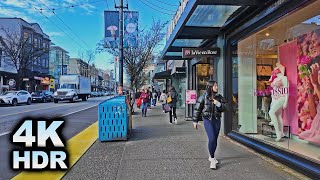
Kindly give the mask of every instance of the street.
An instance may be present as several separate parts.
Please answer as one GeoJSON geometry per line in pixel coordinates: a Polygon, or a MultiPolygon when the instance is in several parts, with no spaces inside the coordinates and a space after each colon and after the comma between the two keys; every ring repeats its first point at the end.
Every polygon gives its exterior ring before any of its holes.
{"type": "Polygon", "coordinates": [[[27,116],[32,117],[44,117],[48,118],[53,117],[64,117],[67,122],[64,128],[63,133],[64,137],[68,140],[92,124],[97,121],[97,105],[101,102],[109,98],[110,97],[105,96],[103,97],[97,97],[88,99],[88,101],[84,102],[79,101],[74,103],[66,102],[60,102],[59,104],[49,103],[35,103],[31,105],[20,105],[15,107],[9,106],[0,106],[0,149],[1,159],[0,168],[2,171],[0,179],[8,179],[14,176],[20,172],[18,171],[12,171],[9,164],[10,160],[10,152],[14,147],[9,141],[9,137],[11,130],[20,119],[27,116]]]}

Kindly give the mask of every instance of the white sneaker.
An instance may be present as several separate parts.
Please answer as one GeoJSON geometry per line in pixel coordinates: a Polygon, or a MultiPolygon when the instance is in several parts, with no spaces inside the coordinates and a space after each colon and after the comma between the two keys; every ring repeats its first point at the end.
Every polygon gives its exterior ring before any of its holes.
{"type": "Polygon", "coordinates": [[[210,169],[216,169],[217,168],[216,165],[217,163],[213,160],[211,161],[210,162],[210,169]]]}
{"type": "Polygon", "coordinates": [[[165,110],[163,110],[163,113],[165,113],[165,110]]]}
{"type": "Polygon", "coordinates": [[[177,119],[178,118],[174,118],[175,125],[176,124],[178,124],[177,119]]]}
{"type": "Polygon", "coordinates": [[[217,165],[219,163],[217,159],[215,158],[213,158],[209,157],[208,160],[211,161],[212,160],[216,162],[217,165]]]}

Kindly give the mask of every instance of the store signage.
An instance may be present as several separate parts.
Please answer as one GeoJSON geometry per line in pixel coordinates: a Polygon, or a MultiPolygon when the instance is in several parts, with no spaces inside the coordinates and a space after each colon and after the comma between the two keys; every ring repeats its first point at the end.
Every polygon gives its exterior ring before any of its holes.
{"type": "Polygon", "coordinates": [[[29,81],[29,78],[23,78],[23,81],[29,81]]]}
{"type": "Polygon", "coordinates": [[[197,96],[197,91],[195,90],[186,90],[186,104],[196,104],[197,96]]]}
{"type": "Polygon", "coordinates": [[[218,48],[183,48],[182,50],[182,54],[183,58],[187,58],[202,57],[209,57],[220,56],[220,49],[218,48]]]}
{"type": "Polygon", "coordinates": [[[15,87],[16,83],[17,82],[13,79],[9,79],[8,82],[9,87],[15,87]]]}
{"type": "Polygon", "coordinates": [[[40,81],[44,78],[35,76],[34,77],[35,80],[40,80],[40,81]]]}
{"type": "Polygon", "coordinates": [[[50,84],[50,79],[47,77],[46,77],[41,80],[41,84],[48,85],[50,84]]]}
{"type": "Polygon", "coordinates": [[[254,92],[254,96],[263,96],[274,95],[278,95],[289,94],[289,89],[287,88],[276,88],[268,87],[267,89],[261,90],[256,90],[255,88],[254,92]]]}

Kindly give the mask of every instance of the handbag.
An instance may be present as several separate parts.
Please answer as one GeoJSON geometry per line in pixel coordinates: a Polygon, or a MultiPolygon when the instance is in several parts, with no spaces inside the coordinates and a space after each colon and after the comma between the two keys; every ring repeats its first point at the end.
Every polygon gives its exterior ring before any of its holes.
{"type": "Polygon", "coordinates": [[[167,99],[167,103],[171,103],[172,101],[172,100],[171,96],[168,96],[167,99]]]}
{"type": "Polygon", "coordinates": [[[165,113],[169,112],[171,108],[170,107],[167,103],[166,105],[165,103],[164,108],[165,113]]]}

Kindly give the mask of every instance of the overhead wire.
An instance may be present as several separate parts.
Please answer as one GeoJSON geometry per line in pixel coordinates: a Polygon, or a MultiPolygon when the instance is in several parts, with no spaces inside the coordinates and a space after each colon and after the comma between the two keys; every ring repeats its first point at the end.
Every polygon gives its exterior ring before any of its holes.
{"type": "Polygon", "coordinates": [[[164,8],[153,3],[147,0],[143,0],[154,6],[161,9],[162,10],[168,11],[171,12],[176,12],[176,11],[164,8]]]}
{"type": "Polygon", "coordinates": [[[141,0],[139,0],[140,2],[152,9],[163,14],[170,15],[174,15],[176,14],[164,12],[157,9],[149,5],[141,0]]]}
{"type": "MultiPolygon", "coordinates": [[[[55,15],[56,15],[59,20],[74,34],[81,42],[85,44],[85,47],[86,45],[88,49],[89,48],[88,44],[78,36],[78,34],[73,31],[68,24],[67,24],[60,18],[58,14],[57,15],[54,11],[50,11],[55,15]]],[[[39,1],[47,7],[47,9],[51,9],[41,0],[37,0],[39,1]]]]}
{"type": "Polygon", "coordinates": [[[85,49],[80,45],[68,34],[60,27],[53,21],[44,14],[43,13],[42,11],[35,7],[29,2],[27,0],[23,0],[36,10],[48,20],[54,25],[62,32],[68,37],[77,45],[81,46],[82,49],[85,49]]]}
{"type": "Polygon", "coordinates": [[[67,8],[72,8],[85,5],[97,3],[105,1],[106,0],[96,0],[98,1],[94,1],[80,4],[65,6],[67,7],[54,8],[51,10],[55,10],[53,11],[58,10],[59,10],[67,8]]]}
{"type": "Polygon", "coordinates": [[[177,7],[177,5],[176,4],[172,4],[158,0],[158,2],[171,6],[177,7]]]}
{"type": "MultiPolygon", "coordinates": [[[[72,4],[64,7],[50,8],[46,10],[47,9],[38,8],[39,10],[44,11],[55,11],[69,8],[73,8],[85,5],[93,4],[105,1],[106,0],[98,0],[96,1],[89,2],[85,3],[77,4],[72,4]]],[[[2,8],[6,8],[21,9],[28,9],[30,8],[16,6],[4,5],[0,5],[0,9],[2,6],[2,8]]],[[[27,0],[26,2],[28,3],[27,0]]]]}

